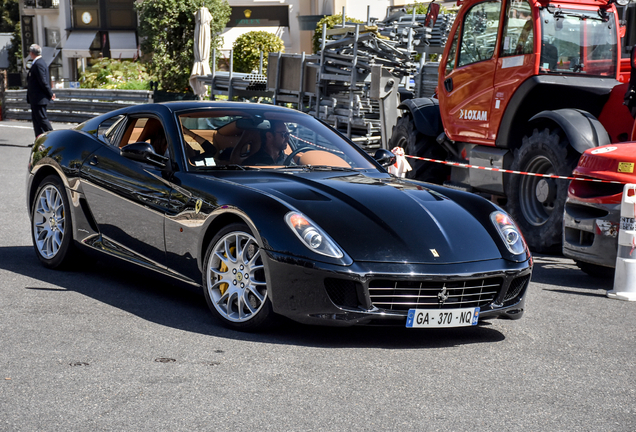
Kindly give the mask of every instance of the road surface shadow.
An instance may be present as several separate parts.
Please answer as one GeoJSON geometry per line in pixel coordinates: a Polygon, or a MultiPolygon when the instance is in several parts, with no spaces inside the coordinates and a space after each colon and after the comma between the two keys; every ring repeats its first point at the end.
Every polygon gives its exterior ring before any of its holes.
{"type": "MultiPolygon", "coordinates": [[[[591,277],[578,268],[573,260],[560,256],[556,256],[533,254],[534,266],[532,278],[532,282],[541,284],[554,285],[560,287],[565,286],[569,288],[597,290],[610,290],[613,286],[613,278],[603,278],[591,277]]],[[[564,292],[577,294],[577,291],[560,290],[564,292]]],[[[579,294],[586,294],[582,292],[579,294]]]]}
{"type": "Polygon", "coordinates": [[[418,330],[401,327],[325,327],[304,325],[282,318],[279,325],[263,333],[244,333],[226,329],[213,318],[199,289],[177,282],[158,274],[109,258],[95,262],[83,269],[67,271],[49,270],[40,264],[31,245],[15,247],[0,247],[0,269],[22,275],[33,279],[23,289],[49,291],[73,291],[155,323],[181,330],[225,338],[258,342],[316,347],[345,348],[377,347],[389,349],[418,349],[450,347],[468,344],[501,342],[506,337],[486,322],[475,327],[418,330]]]}

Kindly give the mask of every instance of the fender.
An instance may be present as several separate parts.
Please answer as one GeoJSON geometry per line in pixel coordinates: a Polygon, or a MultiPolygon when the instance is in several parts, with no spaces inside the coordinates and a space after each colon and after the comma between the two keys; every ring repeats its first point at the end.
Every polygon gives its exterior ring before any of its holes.
{"type": "Polygon", "coordinates": [[[531,118],[530,122],[542,119],[548,119],[553,121],[558,124],[565,133],[569,140],[572,147],[581,154],[587,149],[604,145],[611,143],[609,135],[600,122],[591,114],[583,110],[566,108],[552,111],[542,111],[531,118]]]}
{"type": "Polygon", "coordinates": [[[404,100],[399,106],[398,109],[407,109],[412,115],[416,129],[421,133],[427,136],[436,137],[443,132],[438,100],[433,98],[416,98],[404,100]]]}

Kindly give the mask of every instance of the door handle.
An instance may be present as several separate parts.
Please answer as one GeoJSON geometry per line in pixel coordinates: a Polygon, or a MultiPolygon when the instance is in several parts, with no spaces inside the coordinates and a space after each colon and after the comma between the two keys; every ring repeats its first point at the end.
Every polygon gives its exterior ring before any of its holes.
{"type": "Polygon", "coordinates": [[[451,77],[444,79],[444,86],[447,92],[452,92],[453,88],[453,82],[452,77],[451,77]]]}

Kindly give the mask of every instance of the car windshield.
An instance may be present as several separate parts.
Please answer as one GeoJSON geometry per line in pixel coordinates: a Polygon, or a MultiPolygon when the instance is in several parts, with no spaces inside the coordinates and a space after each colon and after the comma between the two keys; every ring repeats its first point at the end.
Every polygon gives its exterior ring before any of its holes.
{"type": "Polygon", "coordinates": [[[540,64],[540,73],[565,74],[584,74],[598,76],[614,77],[616,73],[617,55],[617,47],[616,30],[613,25],[615,21],[613,13],[604,13],[602,17],[597,11],[586,11],[555,8],[546,8],[541,11],[542,37],[540,64]]]}
{"type": "Polygon", "coordinates": [[[358,147],[352,145],[331,129],[312,117],[299,112],[258,108],[233,109],[223,108],[207,108],[186,111],[176,114],[181,128],[184,147],[184,154],[192,170],[204,170],[216,167],[275,169],[290,168],[356,170],[376,169],[376,167],[358,147]]]}

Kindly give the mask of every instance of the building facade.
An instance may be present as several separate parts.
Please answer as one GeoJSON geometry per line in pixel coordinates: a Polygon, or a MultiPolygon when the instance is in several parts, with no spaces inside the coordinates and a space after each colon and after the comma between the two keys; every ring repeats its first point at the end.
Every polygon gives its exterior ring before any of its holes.
{"type": "MultiPolygon", "coordinates": [[[[43,59],[50,65],[50,75],[54,87],[61,87],[66,82],[76,81],[81,71],[90,65],[92,60],[101,57],[131,59],[139,56],[139,39],[137,34],[138,18],[134,8],[135,0],[20,0],[23,58],[28,59],[28,47],[35,42],[43,47],[43,59]]],[[[408,3],[402,0],[367,0],[363,2],[352,0],[228,0],[232,10],[232,15],[223,33],[225,52],[230,50],[235,39],[243,33],[253,30],[264,30],[277,34],[285,43],[285,51],[290,53],[311,52],[314,25],[322,16],[342,13],[343,6],[348,16],[366,20],[368,11],[372,17],[383,19],[388,7],[408,3]]]]}

